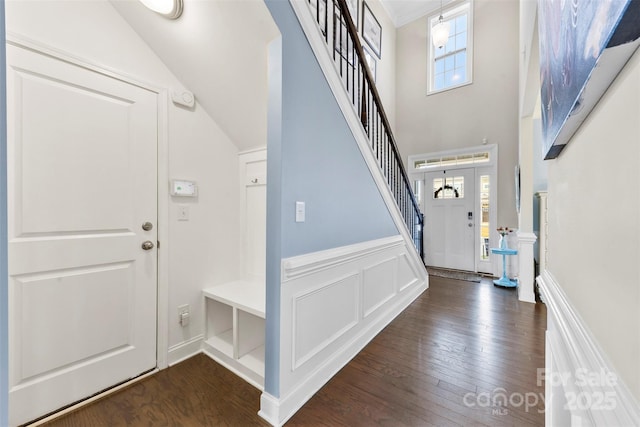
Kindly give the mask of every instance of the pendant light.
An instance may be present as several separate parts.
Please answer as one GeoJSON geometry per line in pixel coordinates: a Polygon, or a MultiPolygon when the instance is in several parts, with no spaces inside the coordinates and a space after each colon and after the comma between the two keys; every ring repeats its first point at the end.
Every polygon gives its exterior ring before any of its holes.
{"type": "Polygon", "coordinates": [[[146,7],[155,12],[162,15],[167,18],[172,19],[176,19],[182,14],[183,6],[183,0],[140,0],[146,7]]]}
{"type": "Polygon", "coordinates": [[[442,13],[443,7],[442,0],[441,1],[441,6],[440,15],[438,20],[438,24],[432,27],[431,35],[433,44],[435,48],[441,48],[445,46],[449,38],[450,26],[450,22],[444,22],[442,13]]]}

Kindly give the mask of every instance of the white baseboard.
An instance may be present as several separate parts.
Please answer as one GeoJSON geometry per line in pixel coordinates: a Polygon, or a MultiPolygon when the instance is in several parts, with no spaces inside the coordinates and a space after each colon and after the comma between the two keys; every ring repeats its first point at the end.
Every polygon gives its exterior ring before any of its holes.
{"type": "Polygon", "coordinates": [[[283,260],[281,299],[280,398],[263,392],[260,415],[274,425],[282,425],[333,376],[343,367],[387,325],[428,287],[428,276],[423,266],[414,266],[408,252],[414,250],[411,242],[405,242],[401,235],[283,260]]]}
{"type": "Polygon", "coordinates": [[[584,323],[559,285],[548,271],[544,271],[537,281],[547,307],[547,319],[545,390],[546,424],[551,426],[568,424],[579,426],[640,426],[640,406],[634,396],[616,372],[608,358],[584,323]]]}
{"type": "Polygon", "coordinates": [[[279,423],[279,400],[268,393],[264,391],[261,396],[260,409],[258,415],[274,426],[280,426],[284,423],[279,423]]]}
{"type": "Polygon", "coordinates": [[[168,365],[172,366],[202,352],[203,335],[202,334],[188,340],[173,346],[169,347],[168,358],[168,365]]]}

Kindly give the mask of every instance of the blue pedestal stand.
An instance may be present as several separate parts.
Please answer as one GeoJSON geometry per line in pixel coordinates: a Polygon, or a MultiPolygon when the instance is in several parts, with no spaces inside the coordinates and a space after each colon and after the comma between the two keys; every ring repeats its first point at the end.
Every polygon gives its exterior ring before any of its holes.
{"type": "Polygon", "coordinates": [[[491,248],[491,253],[502,255],[503,273],[501,278],[493,281],[494,285],[511,288],[513,287],[517,287],[517,282],[511,280],[507,277],[506,270],[506,256],[517,255],[518,251],[514,249],[504,248],[491,248]]]}

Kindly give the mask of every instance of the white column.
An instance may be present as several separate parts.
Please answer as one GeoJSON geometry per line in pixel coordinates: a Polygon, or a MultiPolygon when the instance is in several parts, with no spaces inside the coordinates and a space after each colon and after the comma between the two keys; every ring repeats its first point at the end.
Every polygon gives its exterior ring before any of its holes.
{"type": "Polygon", "coordinates": [[[534,244],[536,240],[536,234],[529,232],[524,232],[518,231],[517,235],[518,239],[518,259],[519,267],[518,290],[518,297],[520,301],[535,303],[534,282],[534,244]]]}

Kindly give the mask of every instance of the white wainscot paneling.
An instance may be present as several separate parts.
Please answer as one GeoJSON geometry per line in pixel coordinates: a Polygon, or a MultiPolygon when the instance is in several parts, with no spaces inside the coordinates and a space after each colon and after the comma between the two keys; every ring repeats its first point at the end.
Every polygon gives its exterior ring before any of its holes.
{"type": "Polygon", "coordinates": [[[424,267],[411,251],[416,250],[399,235],[391,237],[286,259],[282,263],[281,306],[280,399],[263,392],[260,415],[275,425],[281,425],[354,356],[382,329],[428,287],[428,277],[424,267]]]}
{"type": "Polygon", "coordinates": [[[545,424],[551,426],[561,426],[568,425],[585,427],[596,426],[640,426],[640,407],[632,394],[620,378],[595,339],[569,301],[560,286],[548,271],[543,271],[542,275],[536,279],[547,307],[546,358],[544,376],[545,380],[545,424]]]}
{"type": "Polygon", "coordinates": [[[422,273],[419,273],[414,262],[413,264],[410,259],[405,252],[398,256],[397,280],[399,292],[402,292],[412,286],[417,284],[420,280],[422,273]]]}
{"type": "Polygon", "coordinates": [[[336,281],[322,285],[316,289],[294,297],[293,302],[293,369],[294,370],[330,344],[358,323],[359,317],[358,309],[359,281],[359,275],[355,273],[336,281]],[[328,316],[327,307],[332,307],[328,316]]]}
{"type": "Polygon", "coordinates": [[[367,317],[371,314],[378,308],[382,306],[396,294],[397,285],[396,278],[396,272],[397,258],[394,257],[368,267],[363,268],[363,317],[367,317]]]}

